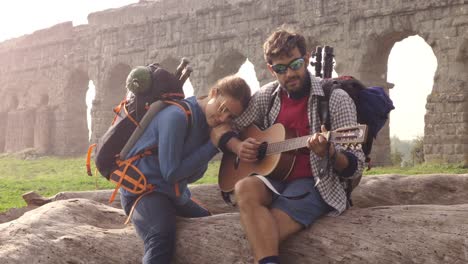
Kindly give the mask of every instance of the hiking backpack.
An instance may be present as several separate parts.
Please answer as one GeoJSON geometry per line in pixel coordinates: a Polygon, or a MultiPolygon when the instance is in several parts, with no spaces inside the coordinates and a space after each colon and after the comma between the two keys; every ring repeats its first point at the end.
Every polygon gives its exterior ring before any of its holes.
{"type": "Polygon", "coordinates": [[[187,59],[183,58],[181,63],[174,74],[169,72],[156,63],[145,66],[135,67],[129,74],[126,81],[127,94],[122,102],[113,109],[115,114],[112,124],[98,142],[89,147],[86,164],[88,175],[92,176],[90,161],[94,149],[94,159],[96,167],[100,174],[117,185],[111,197],[110,202],[114,200],[117,191],[121,187],[135,194],[140,194],[153,188],[146,183],[146,178],[133,163],[137,160],[145,156],[157,154],[157,146],[152,146],[126,159],[128,153],[143,133],[149,123],[158,112],[169,105],[175,105],[181,108],[186,115],[189,132],[192,121],[190,107],[184,100],[183,84],[192,71],[187,59]]]}
{"type": "MultiPolygon", "coordinates": [[[[329,100],[334,89],[341,89],[348,93],[356,106],[357,116],[357,123],[367,125],[368,131],[366,140],[361,146],[366,158],[365,160],[368,165],[368,169],[370,169],[370,155],[372,148],[373,141],[387,120],[389,112],[395,108],[392,101],[382,87],[367,87],[358,80],[351,76],[343,76],[335,78],[331,78],[331,73],[333,69],[333,48],[325,45],[324,54],[325,52],[323,69],[324,68],[323,78],[321,85],[325,95],[318,98],[318,112],[321,123],[330,131],[331,127],[329,108],[329,100]]],[[[360,182],[362,176],[351,179],[340,179],[346,182],[346,190],[348,201],[352,206],[351,196],[351,192],[360,182]]],[[[311,66],[315,66],[316,76],[322,77],[321,68],[321,59],[322,47],[317,47],[315,54],[316,62],[311,62],[311,66]]]]}
{"type": "Polygon", "coordinates": [[[336,78],[328,79],[324,79],[321,84],[324,92],[324,96],[319,97],[319,115],[321,123],[329,130],[331,129],[329,110],[329,102],[331,94],[335,89],[341,89],[347,92],[355,104],[357,113],[357,123],[368,125],[368,135],[365,142],[362,145],[362,149],[366,157],[366,162],[370,163],[370,157],[373,141],[387,120],[389,112],[394,109],[393,103],[385,92],[382,87],[366,87],[358,80],[351,76],[342,76],[336,78]]]}

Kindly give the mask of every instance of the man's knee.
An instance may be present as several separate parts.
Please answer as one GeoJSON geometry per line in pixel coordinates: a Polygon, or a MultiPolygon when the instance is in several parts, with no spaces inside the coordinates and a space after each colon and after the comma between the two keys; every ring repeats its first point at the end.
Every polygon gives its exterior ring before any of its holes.
{"type": "Polygon", "coordinates": [[[247,205],[255,205],[260,204],[265,205],[271,203],[271,194],[267,190],[263,182],[255,177],[247,177],[236,183],[234,192],[235,194],[237,202],[240,208],[247,205]]]}

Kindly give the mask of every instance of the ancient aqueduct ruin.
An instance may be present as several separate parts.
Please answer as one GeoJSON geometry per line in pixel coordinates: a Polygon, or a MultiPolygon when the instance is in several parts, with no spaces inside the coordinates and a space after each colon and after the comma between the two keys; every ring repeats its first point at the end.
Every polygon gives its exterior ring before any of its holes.
{"type": "MultiPolygon", "coordinates": [[[[419,35],[431,46],[438,62],[433,89],[426,102],[424,150],[426,161],[439,161],[468,164],[468,0],[417,0],[413,1],[365,0],[268,1],[252,0],[181,0],[177,1],[163,0],[159,1],[146,1],[120,8],[89,14],[87,25],[74,26],[69,22],[0,43],[0,90],[3,100],[0,111],[4,121],[0,123],[0,152],[14,152],[33,147],[41,153],[56,155],[83,155],[89,145],[86,118],[85,94],[90,80],[96,85],[96,95],[92,108],[92,143],[105,132],[112,117],[111,108],[122,99],[125,77],[132,67],[156,61],[171,69],[175,68],[181,56],[189,57],[195,70],[190,79],[198,96],[205,93],[213,81],[228,74],[235,73],[247,58],[254,64],[261,85],[271,80],[262,57],[261,43],[272,30],[285,23],[301,29],[306,36],[309,47],[326,44],[334,46],[340,62],[337,66],[337,72],[356,76],[366,83],[387,88],[392,86],[386,82],[388,56],[394,43],[412,35],[419,35]]],[[[373,150],[374,161],[381,164],[389,163],[389,129],[387,125],[380,134],[373,150]]]]}

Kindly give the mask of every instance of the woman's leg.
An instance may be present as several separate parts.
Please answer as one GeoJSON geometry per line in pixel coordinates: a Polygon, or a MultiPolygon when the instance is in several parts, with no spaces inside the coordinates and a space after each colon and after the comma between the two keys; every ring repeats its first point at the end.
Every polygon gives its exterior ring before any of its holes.
{"type": "Polygon", "coordinates": [[[175,234],[176,230],[175,223],[175,209],[173,203],[166,195],[157,192],[153,192],[145,195],[137,204],[132,216],[132,221],[137,233],[144,242],[144,252],[143,263],[147,264],[150,263],[170,263],[173,255],[175,242],[175,234]]]}
{"type": "Polygon", "coordinates": [[[182,205],[176,205],[176,215],[181,217],[188,218],[192,218],[203,217],[211,215],[211,213],[194,199],[191,199],[186,203],[182,205]]]}

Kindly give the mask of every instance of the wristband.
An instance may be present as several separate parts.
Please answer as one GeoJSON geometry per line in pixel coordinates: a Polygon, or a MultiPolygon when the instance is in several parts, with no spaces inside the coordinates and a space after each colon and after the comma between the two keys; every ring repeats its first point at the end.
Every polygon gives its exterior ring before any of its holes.
{"type": "Polygon", "coordinates": [[[224,153],[228,152],[230,150],[228,150],[226,145],[229,140],[234,137],[238,137],[238,135],[236,132],[232,131],[229,131],[225,133],[220,137],[218,144],[218,148],[224,153]]]}

